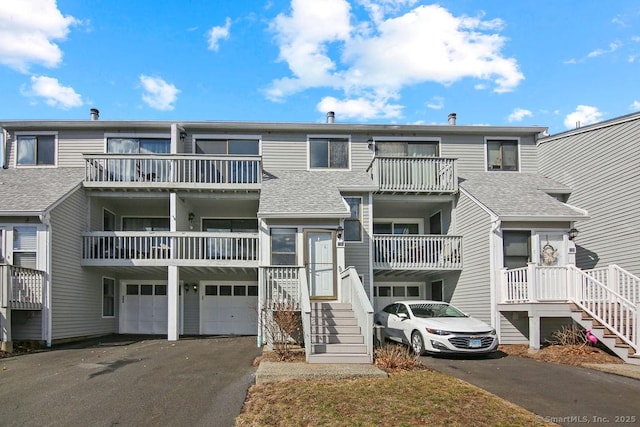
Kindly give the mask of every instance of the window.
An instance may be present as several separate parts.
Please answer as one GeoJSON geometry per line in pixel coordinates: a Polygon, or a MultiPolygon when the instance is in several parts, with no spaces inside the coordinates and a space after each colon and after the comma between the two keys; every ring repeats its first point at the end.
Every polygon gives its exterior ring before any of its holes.
{"type": "Polygon", "coordinates": [[[431,282],[431,300],[438,301],[444,301],[443,296],[443,280],[439,280],[431,282]]]}
{"type": "Polygon", "coordinates": [[[17,135],[17,156],[16,163],[18,166],[31,165],[55,165],[55,135],[17,135]]]}
{"type": "Polygon", "coordinates": [[[37,231],[36,227],[30,226],[17,226],[13,228],[13,264],[17,266],[35,269],[37,268],[37,231]]]}
{"type": "Polygon", "coordinates": [[[374,234],[385,234],[408,235],[415,235],[419,234],[419,223],[374,223],[374,234]]]}
{"type": "Polygon", "coordinates": [[[503,245],[504,267],[510,269],[525,267],[531,259],[530,248],[531,231],[515,231],[505,230],[503,233],[503,245]]]}
{"type": "Polygon", "coordinates": [[[259,155],[259,139],[196,139],[195,144],[195,154],[211,154],[234,155],[259,155]]]}
{"type": "Polygon", "coordinates": [[[202,221],[203,231],[212,232],[231,232],[258,233],[257,219],[203,219],[202,221]]]}
{"type": "Polygon", "coordinates": [[[121,138],[109,137],[107,140],[107,153],[122,154],[162,154],[170,152],[170,139],[166,138],[121,138]]]}
{"type": "Polygon", "coordinates": [[[349,169],[349,142],[348,138],[309,138],[309,167],[313,169],[315,168],[322,169],[349,169]]]}
{"type": "MultiPolygon", "coordinates": [[[[170,171],[170,162],[167,160],[157,160],[149,157],[143,158],[139,157],[132,159],[120,158],[112,159],[107,162],[108,170],[111,175],[110,179],[117,182],[130,181],[152,182],[156,181],[162,182],[168,179],[170,171]]],[[[107,153],[114,154],[166,154],[170,152],[170,138],[160,138],[162,137],[136,138],[108,137],[106,145],[107,153]]]]}
{"type": "Polygon", "coordinates": [[[429,234],[434,235],[441,235],[442,233],[442,228],[441,213],[440,211],[430,216],[429,221],[430,231],[429,229],[429,234]]]}
{"type": "Polygon", "coordinates": [[[169,231],[170,228],[169,223],[169,218],[167,217],[148,218],[140,217],[122,217],[122,227],[123,231],[169,231]]]}
{"type": "Polygon", "coordinates": [[[115,226],[116,218],[115,214],[106,209],[103,209],[103,231],[115,231],[115,226]]]}
{"type": "Polygon", "coordinates": [[[518,140],[487,140],[487,170],[492,171],[519,171],[518,158],[518,140]]]}
{"type": "Polygon", "coordinates": [[[271,228],[271,265],[288,265],[293,266],[297,265],[296,256],[296,229],[288,228],[271,228]]]}
{"type": "Polygon", "coordinates": [[[344,241],[362,241],[362,211],[361,207],[362,203],[362,198],[358,197],[346,197],[344,198],[350,209],[350,217],[344,220],[344,241]]]}
{"type": "Polygon", "coordinates": [[[102,317],[115,317],[115,280],[111,278],[104,277],[102,281],[102,317]]]}
{"type": "Polygon", "coordinates": [[[395,141],[375,140],[376,153],[378,156],[405,157],[435,157],[439,156],[439,141],[395,141]]]}

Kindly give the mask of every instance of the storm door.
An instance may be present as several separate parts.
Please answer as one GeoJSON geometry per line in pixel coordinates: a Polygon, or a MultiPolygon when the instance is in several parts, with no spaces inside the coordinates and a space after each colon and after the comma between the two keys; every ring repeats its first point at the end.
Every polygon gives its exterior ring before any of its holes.
{"type": "Polygon", "coordinates": [[[304,234],[305,240],[305,261],[308,277],[308,281],[311,299],[336,299],[336,276],[334,260],[335,260],[335,253],[334,232],[330,231],[305,230],[304,234]]]}

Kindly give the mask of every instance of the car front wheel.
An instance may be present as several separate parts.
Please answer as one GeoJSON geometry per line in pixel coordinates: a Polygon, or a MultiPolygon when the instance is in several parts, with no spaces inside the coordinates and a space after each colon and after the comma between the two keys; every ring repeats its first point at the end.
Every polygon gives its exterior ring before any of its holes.
{"type": "Polygon", "coordinates": [[[411,341],[411,346],[414,353],[419,356],[423,355],[424,351],[424,343],[422,335],[417,331],[412,332],[411,341]]]}

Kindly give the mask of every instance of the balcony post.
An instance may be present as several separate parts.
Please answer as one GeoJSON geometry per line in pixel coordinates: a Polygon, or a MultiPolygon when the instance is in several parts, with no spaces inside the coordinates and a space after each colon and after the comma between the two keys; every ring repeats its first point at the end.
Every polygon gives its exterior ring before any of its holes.
{"type": "Polygon", "coordinates": [[[538,282],[536,272],[536,264],[530,262],[527,266],[527,283],[529,298],[529,302],[537,302],[538,298],[538,289],[540,284],[538,282]]]}
{"type": "Polygon", "coordinates": [[[167,339],[170,341],[177,341],[179,336],[179,273],[178,267],[174,265],[168,265],[168,284],[167,288],[168,300],[168,335],[167,339]]]}
{"type": "Polygon", "coordinates": [[[10,294],[10,290],[12,286],[11,279],[11,267],[8,265],[1,265],[0,268],[0,289],[2,302],[0,305],[0,350],[7,352],[13,352],[12,336],[11,331],[11,321],[10,294]]]}

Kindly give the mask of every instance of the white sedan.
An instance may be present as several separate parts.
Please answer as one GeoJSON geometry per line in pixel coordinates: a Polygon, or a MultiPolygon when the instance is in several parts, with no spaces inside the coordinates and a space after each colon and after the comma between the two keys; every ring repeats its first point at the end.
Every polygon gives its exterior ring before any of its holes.
{"type": "Polygon", "coordinates": [[[384,326],[386,337],[394,341],[409,344],[416,354],[421,355],[428,353],[469,353],[476,354],[496,351],[498,347],[498,341],[495,330],[484,322],[470,317],[448,303],[437,301],[416,301],[398,301],[388,305],[374,315],[374,320],[376,324],[384,326]]]}

